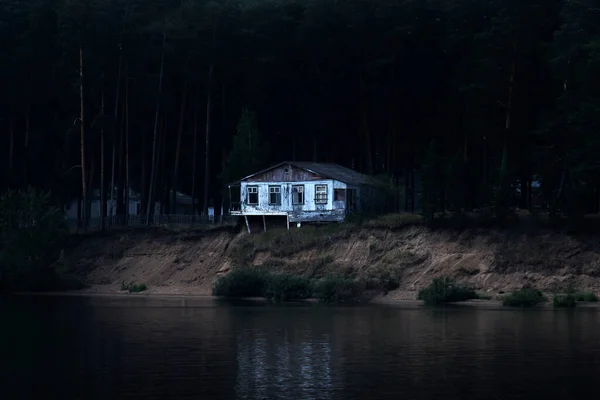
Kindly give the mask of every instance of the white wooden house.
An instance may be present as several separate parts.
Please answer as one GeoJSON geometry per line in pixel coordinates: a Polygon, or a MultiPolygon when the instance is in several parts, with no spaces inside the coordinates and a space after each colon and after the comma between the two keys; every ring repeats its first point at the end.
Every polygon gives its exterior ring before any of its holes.
{"type": "Polygon", "coordinates": [[[244,216],[249,230],[248,217],[261,216],[266,229],[265,217],[282,216],[286,217],[288,228],[290,223],[315,222],[342,222],[349,213],[358,212],[383,212],[386,204],[386,196],[383,183],[372,177],[336,164],[308,162],[283,162],[262,171],[255,173],[229,185],[229,189],[232,207],[230,211],[232,215],[244,216]],[[239,195],[239,203],[235,200],[239,195]]]}

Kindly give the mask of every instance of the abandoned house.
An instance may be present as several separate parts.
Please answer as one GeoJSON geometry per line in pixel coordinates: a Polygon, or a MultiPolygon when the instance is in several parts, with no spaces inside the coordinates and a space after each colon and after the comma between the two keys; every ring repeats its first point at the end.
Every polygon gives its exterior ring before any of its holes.
{"type": "Polygon", "coordinates": [[[303,222],[342,222],[348,214],[355,212],[383,212],[387,201],[383,183],[372,177],[336,164],[309,162],[283,162],[262,171],[255,173],[229,185],[231,204],[230,214],[243,216],[250,232],[249,218],[262,217],[262,225],[266,231],[268,217],[285,217],[288,229],[291,222],[299,226],[303,222]]]}

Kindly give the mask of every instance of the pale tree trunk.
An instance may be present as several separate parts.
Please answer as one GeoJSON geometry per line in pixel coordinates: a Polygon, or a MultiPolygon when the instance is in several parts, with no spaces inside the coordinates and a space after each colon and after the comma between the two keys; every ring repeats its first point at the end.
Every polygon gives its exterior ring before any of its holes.
{"type": "Polygon", "coordinates": [[[85,151],[84,105],[84,91],[83,76],[84,78],[83,69],[83,51],[81,43],[79,49],[79,61],[80,91],[80,145],[81,167],[82,189],[82,197],[83,199],[82,203],[83,211],[82,209],[83,227],[84,231],[87,230],[87,197],[86,174],[85,151]]]}
{"type": "Polygon", "coordinates": [[[198,125],[197,121],[198,113],[198,106],[194,112],[193,131],[193,142],[192,177],[192,190],[191,194],[194,213],[195,214],[197,210],[196,203],[196,181],[197,159],[197,135],[198,125]]]}
{"type": "Polygon", "coordinates": [[[89,226],[89,221],[91,217],[91,208],[93,193],[92,186],[95,173],[96,164],[95,163],[95,156],[92,152],[92,155],[90,165],[90,172],[88,178],[87,188],[88,192],[88,197],[86,207],[86,215],[85,220],[87,221],[86,226],[89,226]]]}
{"type": "Polygon", "coordinates": [[[187,80],[183,83],[181,106],[179,120],[178,132],[176,146],[172,184],[172,189],[170,203],[171,209],[170,211],[173,215],[175,212],[176,192],[178,188],[178,171],[180,158],[180,154],[181,142],[184,124],[184,119],[186,106],[186,102],[187,80]]]}
{"type": "Polygon", "coordinates": [[[203,210],[203,214],[208,214],[208,201],[209,179],[210,155],[211,112],[212,104],[212,87],[214,71],[214,62],[209,66],[208,77],[208,90],[206,108],[206,123],[205,146],[205,166],[204,187],[203,210]]]}
{"type": "Polygon", "coordinates": [[[368,124],[366,100],[365,102],[364,98],[366,95],[366,84],[362,72],[360,77],[361,99],[361,108],[362,126],[364,135],[367,170],[368,174],[373,174],[374,169],[373,166],[373,159],[371,145],[371,137],[369,128],[368,124]]]}
{"type": "Polygon", "coordinates": [[[101,155],[100,176],[100,194],[101,200],[100,220],[100,226],[101,230],[105,230],[105,222],[107,205],[106,203],[105,180],[105,148],[104,125],[105,121],[104,120],[104,90],[102,90],[101,97],[101,122],[100,139],[101,145],[100,151],[101,155]]]}
{"type": "MultiPolygon", "coordinates": [[[[166,32],[163,30],[163,35],[160,67],[158,89],[154,129],[153,136],[152,155],[152,159],[150,181],[147,209],[147,217],[151,218],[151,212],[154,208],[155,188],[155,183],[157,171],[156,159],[157,157],[157,148],[160,108],[160,99],[162,91],[162,84],[164,68],[164,54],[166,39],[166,32]]],[[[150,219],[148,219],[149,224],[150,219]]]]}
{"type": "Polygon", "coordinates": [[[125,80],[125,130],[124,128],[125,136],[125,193],[124,197],[125,209],[125,225],[128,225],[129,215],[129,193],[130,189],[129,160],[129,82],[128,67],[126,67],[125,80]]]}
{"type": "Polygon", "coordinates": [[[10,137],[9,150],[9,178],[12,178],[13,171],[14,165],[14,128],[13,121],[14,120],[10,119],[9,124],[9,133],[10,137]]]}
{"type": "Polygon", "coordinates": [[[139,213],[143,215],[146,209],[147,193],[147,173],[146,150],[146,139],[143,134],[141,137],[141,172],[140,195],[140,209],[139,213]]]}
{"type": "Polygon", "coordinates": [[[118,70],[114,112],[113,127],[112,156],[110,193],[111,207],[110,217],[113,218],[115,205],[114,201],[115,177],[116,144],[118,128],[117,122],[118,120],[118,112],[120,89],[121,74],[122,62],[122,47],[120,43],[119,48],[119,53],[118,70]]]}

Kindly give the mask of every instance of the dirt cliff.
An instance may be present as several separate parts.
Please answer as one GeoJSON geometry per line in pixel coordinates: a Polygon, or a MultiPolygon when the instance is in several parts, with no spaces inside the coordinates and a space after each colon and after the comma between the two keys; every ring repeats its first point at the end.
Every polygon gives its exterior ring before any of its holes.
{"type": "Polygon", "coordinates": [[[259,234],[235,233],[230,230],[218,230],[206,232],[174,232],[160,229],[116,232],[77,238],[67,255],[66,261],[93,287],[89,291],[118,292],[123,282],[147,283],[150,293],[210,294],[212,282],[234,265],[262,265],[271,269],[318,277],[331,273],[395,282],[399,287],[388,294],[391,299],[414,298],[414,291],[426,285],[435,277],[445,275],[485,292],[500,293],[516,289],[527,282],[544,291],[560,290],[571,284],[582,290],[600,291],[600,244],[598,235],[577,237],[555,232],[541,232],[531,235],[492,230],[432,231],[422,226],[410,226],[398,229],[340,224],[322,227],[305,227],[289,230],[276,230],[259,234]]]}

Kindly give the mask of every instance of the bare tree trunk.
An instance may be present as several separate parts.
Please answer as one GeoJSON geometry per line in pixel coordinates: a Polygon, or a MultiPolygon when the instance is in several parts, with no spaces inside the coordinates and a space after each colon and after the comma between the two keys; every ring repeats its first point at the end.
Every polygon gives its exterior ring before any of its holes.
{"type": "Polygon", "coordinates": [[[197,210],[196,203],[196,181],[197,159],[197,134],[198,126],[197,119],[199,110],[197,106],[194,113],[193,130],[193,144],[192,177],[192,190],[191,195],[194,214],[195,214],[197,210]]]}
{"type": "Polygon", "coordinates": [[[128,67],[126,67],[125,80],[125,146],[125,193],[124,197],[125,209],[125,225],[128,225],[130,211],[129,198],[130,186],[129,163],[129,82],[128,67]]]}
{"type": "Polygon", "coordinates": [[[84,231],[87,230],[87,197],[86,174],[85,151],[85,139],[84,116],[84,99],[83,92],[84,94],[83,77],[83,51],[81,43],[79,49],[79,65],[80,87],[80,145],[81,167],[82,189],[82,196],[83,200],[82,202],[84,209],[82,213],[83,219],[83,227],[84,231]]]}
{"type": "Polygon", "coordinates": [[[176,191],[178,188],[178,172],[180,156],[181,141],[182,137],[184,123],[184,119],[186,106],[186,102],[187,80],[183,83],[182,95],[178,131],[175,156],[173,176],[172,183],[172,190],[170,203],[171,209],[170,213],[175,214],[176,191]]]}
{"type": "Polygon", "coordinates": [[[206,124],[205,147],[205,166],[204,187],[203,210],[203,214],[208,214],[208,201],[209,179],[210,155],[210,141],[211,119],[212,97],[212,87],[214,71],[214,62],[209,66],[208,77],[208,90],[206,108],[206,124]]]}
{"type": "Polygon", "coordinates": [[[100,151],[101,155],[100,176],[100,200],[101,204],[100,215],[100,227],[102,231],[105,229],[105,222],[107,205],[106,203],[105,180],[105,148],[104,125],[104,90],[102,90],[101,97],[101,120],[100,141],[101,147],[100,151]]]}
{"type": "Polygon", "coordinates": [[[88,197],[86,207],[86,221],[88,221],[87,225],[89,225],[89,221],[91,217],[91,206],[93,194],[92,183],[93,185],[93,180],[95,173],[95,156],[92,152],[90,167],[90,172],[88,178],[87,191],[88,189],[88,197]]]}
{"type": "Polygon", "coordinates": [[[25,183],[28,184],[28,174],[29,154],[28,147],[29,143],[30,133],[30,122],[29,111],[28,109],[25,118],[25,146],[24,169],[24,176],[23,178],[25,183]]]}
{"type": "Polygon", "coordinates": [[[119,156],[118,165],[118,177],[116,205],[116,214],[123,217],[126,213],[124,200],[125,186],[124,161],[124,134],[125,112],[125,105],[123,102],[122,110],[119,127],[119,139],[118,158],[119,156]]]}
{"type": "Polygon", "coordinates": [[[166,173],[165,165],[166,155],[166,142],[167,120],[166,115],[163,121],[163,126],[159,136],[160,140],[160,150],[158,164],[160,167],[157,171],[157,181],[155,184],[155,190],[159,187],[162,194],[161,201],[160,213],[163,214],[165,205],[168,201],[169,193],[169,183],[167,178],[169,178],[169,174],[166,173]]]}
{"type": "Polygon", "coordinates": [[[372,175],[374,171],[373,162],[373,158],[371,144],[371,137],[369,128],[368,123],[367,115],[366,102],[364,98],[366,95],[366,84],[364,78],[361,72],[360,80],[361,94],[362,99],[361,102],[362,126],[364,134],[365,146],[367,168],[367,172],[372,175]]]}
{"type": "Polygon", "coordinates": [[[122,47],[120,43],[119,48],[119,55],[118,70],[114,112],[113,127],[112,132],[113,130],[112,158],[110,191],[111,209],[110,213],[111,217],[114,215],[114,209],[115,205],[114,200],[115,176],[116,143],[117,133],[119,128],[117,124],[118,112],[120,89],[121,74],[122,64],[122,47]]]}
{"type": "Polygon", "coordinates": [[[140,196],[140,214],[144,214],[146,209],[147,189],[147,173],[146,150],[146,139],[144,135],[142,135],[141,140],[141,173],[140,196]]]}
{"type": "Polygon", "coordinates": [[[157,171],[156,172],[157,164],[156,166],[158,133],[160,109],[160,99],[162,91],[162,84],[164,68],[164,54],[166,39],[166,33],[164,30],[162,43],[161,58],[159,78],[157,100],[154,129],[152,152],[152,160],[150,180],[150,185],[147,208],[147,216],[151,218],[151,212],[154,208],[155,188],[155,183],[157,171]]]}
{"type": "Polygon", "coordinates": [[[13,121],[14,120],[10,119],[9,124],[9,133],[10,137],[9,150],[9,178],[12,178],[13,171],[14,165],[14,128],[13,121]]]}

